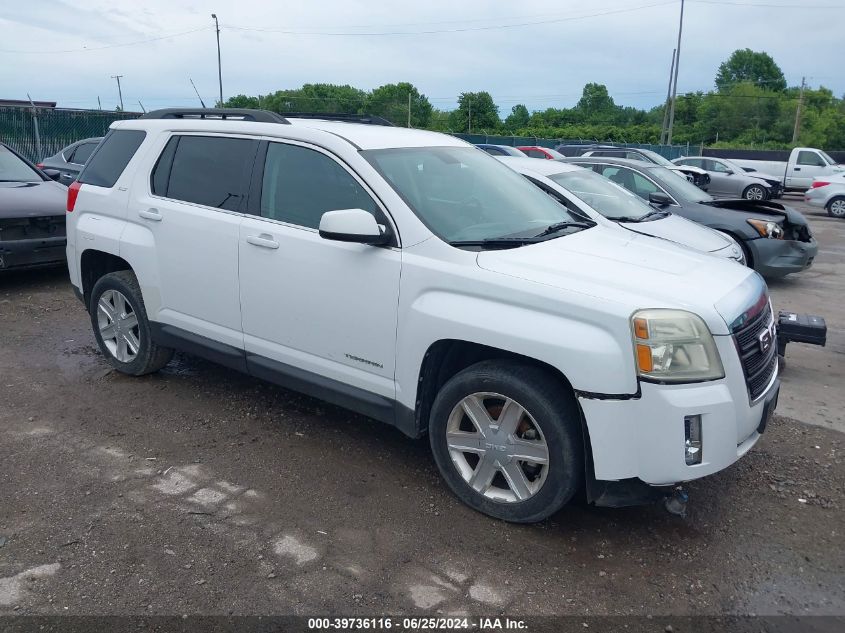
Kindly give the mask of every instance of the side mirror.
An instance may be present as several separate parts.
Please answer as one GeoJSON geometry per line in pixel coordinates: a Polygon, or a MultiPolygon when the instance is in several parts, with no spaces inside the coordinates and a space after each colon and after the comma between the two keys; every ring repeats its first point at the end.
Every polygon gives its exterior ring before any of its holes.
{"type": "Polygon", "coordinates": [[[390,242],[390,236],[376,221],[375,217],[370,213],[362,209],[348,209],[325,212],[322,216],[319,227],[319,235],[325,239],[346,242],[374,245],[381,245],[390,242]]]}
{"type": "Polygon", "coordinates": [[[670,197],[666,194],[662,192],[653,192],[649,194],[649,202],[656,205],[660,206],[664,206],[671,205],[672,201],[670,197]]]}
{"type": "Polygon", "coordinates": [[[735,173],[731,170],[729,170],[724,172],[727,176],[733,175],[735,173]]]}
{"type": "Polygon", "coordinates": [[[55,181],[59,181],[61,174],[60,170],[52,169],[47,168],[42,170],[45,175],[46,175],[51,179],[55,181]]]}

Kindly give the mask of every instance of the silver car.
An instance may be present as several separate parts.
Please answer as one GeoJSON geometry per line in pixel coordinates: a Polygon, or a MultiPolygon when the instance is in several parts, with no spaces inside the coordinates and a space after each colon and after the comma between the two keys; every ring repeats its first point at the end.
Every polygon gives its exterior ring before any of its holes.
{"type": "Polygon", "coordinates": [[[773,190],[773,186],[761,175],[747,173],[739,166],[726,159],[699,156],[678,158],[673,161],[676,165],[686,165],[702,168],[710,174],[711,182],[708,192],[715,197],[723,197],[742,198],[752,200],[765,200],[779,196],[779,191],[773,190]]]}
{"type": "Polygon", "coordinates": [[[64,148],[54,155],[44,159],[36,165],[42,169],[54,169],[60,172],[58,182],[67,186],[76,180],[88,159],[103,137],[93,137],[80,140],[64,148]]]}
{"type": "Polygon", "coordinates": [[[804,197],[805,202],[812,206],[820,207],[826,209],[830,216],[838,218],[845,218],[845,173],[838,174],[820,177],[815,178],[810,189],[805,192],[804,197]]]}

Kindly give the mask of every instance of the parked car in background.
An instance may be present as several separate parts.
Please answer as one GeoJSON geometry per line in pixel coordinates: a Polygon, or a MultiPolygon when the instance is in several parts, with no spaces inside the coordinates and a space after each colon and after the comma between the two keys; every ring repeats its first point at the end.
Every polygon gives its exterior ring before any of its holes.
{"type": "Polygon", "coordinates": [[[475,146],[494,156],[510,156],[525,157],[525,154],[515,147],[505,145],[489,144],[478,144],[475,146]]]}
{"type": "Polygon", "coordinates": [[[582,212],[594,219],[598,215],[634,232],[673,242],[685,247],[735,261],[741,264],[745,263],[744,252],[739,244],[730,236],[674,214],[666,208],[655,209],[635,194],[588,169],[558,161],[537,161],[524,157],[500,157],[500,161],[524,176],[568,207],[582,212]]]}
{"type": "Polygon", "coordinates": [[[772,201],[758,201],[742,199],[715,199],[688,182],[660,166],[632,160],[581,156],[564,161],[590,168],[660,208],[670,209],[674,213],[729,235],[743,247],[747,264],[765,276],[774,278],[801,271],[811,266],[818,251],[818,246],[803,215],[794,209],[772,201]]]}
{"type": "Polygon", "coordinates": [[[709,190],[711,180],[709,174],[699,167],[688,165],[677,165],[656,152],[647,149],[635,148],[620,148],[613,146],[596,146],[585,150],[578,155],[614,158],[622,158],[660,165],[674,172],[681,174],[702,190],[709,190]]]}
{"type": "Polygon", "coordinates": [[[516,148],[521,151],[525,155],[532,158],[536,158],[552,160],[558,160],[564,158],[564,156],[553,149],[539,146],[520,146],[516,148]]]}
{"type": "Polygon", "coordinates": [[[57,172],[42,172],[16,152],[0,142],[0,271],[64,263],[66,239],[65,228],[65,207],[67,188],[53,180],[50,176],[59,177],[57,172]]]}
{"type": "Polygon", "coordinates": [[[810,205],[826,209],[830,216],[838,218],[845,218],[845,172],[841,173],[814,179],[812,187],[805,192],[804,199],[810,205]]]}
{"type": "Polygon", "coordinates": [[[76,179],[94,150],[102,139],[102,137],[93,137],[78,141],[64,148],[54,155],[46,158],[36,165],[42,169],[54,169],[60,172],[59,182],[68,185],[76,179]]]}
{"type": "Polygon", "coordinates": [[[726,159],[696,156],[679,158],[672,161],[677,165],[701,168],[709,173],[711,181],[708,191],[713,196],[738,197],[754,200],[763,200],[776,198],[782,196],[782,187],[780,181],[773,177],[765,177],[760,173],[747,173],[739,166],[726,159]]]}
{"type": "MultiPolygon", "coordinates": [[[[527,523],[548,517],[582,491],[591,502],[619,505],[636,493],[671,494],[673,484],[719,472],[743,457],[757,442],[776,408],[779,385],[773,314],[765,282],[754,272],[731,262],[592,221],[564,207],[498,161],[457,138],[428,131],[291,117],[255,110],[211,109],[150,112],[138,119],[116,122],[68,193],[68,257],[71,282],[90,315],[92,330],[103,355],[120,373],[139,376],[165,367],[177,347],[392,424],[415,439],[426,435],[445,483],[468,506],[500,519],[527,523]]],[[[92,406],[113,406],[108,394],[94,388],[92,406]]]]}
{"type": "Polygon", "coordinates": [[[824,151],[816,148],[799,147],[792,150],[787,161],[771,161],[740,159],[736,158],[731,160],[747,171],[748,169],[755,170],[747,173],[759,171],[777,176],[784,190],[805,190],[811,186],[814,178],[828,176],[845,171],[845,166],[839,164],[824,151]]]}

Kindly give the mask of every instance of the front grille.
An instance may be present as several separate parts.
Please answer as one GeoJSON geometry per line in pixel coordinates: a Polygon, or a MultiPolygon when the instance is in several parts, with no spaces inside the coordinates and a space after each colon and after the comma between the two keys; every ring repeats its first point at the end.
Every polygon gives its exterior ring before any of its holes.
{"type": "Polygon", "coordinates": [[[770,382],[777,368],[777,342],[774,333],[772,313],[768,302],[764,309],[745,326],[734,334],[734,339],[740,358],[750,398],[754,401],[763,393],[770,382]],[[764,350],[760,338],[767,331],[771,333],[768,349],[764,350]]]}

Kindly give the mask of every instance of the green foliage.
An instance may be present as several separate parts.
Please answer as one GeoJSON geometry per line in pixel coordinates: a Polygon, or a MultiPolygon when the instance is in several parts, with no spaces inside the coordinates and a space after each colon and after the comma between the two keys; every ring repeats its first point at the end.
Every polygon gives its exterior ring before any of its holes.
{"type": "Polygon", "coordinates": [[[527,108],[524,104],[518,104],[512,107],[511,113],[505,120],[505,128],[514,129],[526,127],[529,123],[530,119],[530,114],[527,108]]]}
{"type": "MultiPolygon", "coordinates": [[[[231,108],[249,108],[256,109],[260,107],[259,104],[260,97],[253,97],[241,94],[228,98],[224,103],[222,107],[231,108]]],[[[220,107],[219,102],[216,107],[220,107]]]]}
{"type": "Polygon", "coordinates": [[[408,82],[403,82],[395,84],[386,84],[375,89],[367,95],[364,111],[369,114],[381,116],[389,120],[396,125],[405,126],[408,120],[408,97],[410,93],[411,126],[419,128],[429,127],[431,121],[433,108],[425,95],[420,94],[417,88],[408,82]]]}
{"type": "Polygon", "coordinates": [[[734,51],[728,59],[720,65],[715,81],[718,91],[722,92],[729,89],[735,84],[749,82],[765,90],[774,91],[784,91],[787,86],[783,73],[771,56],[764,52],[756,52],[747,48],[734,51]]]}
{"type": "Polygon", "coordinates": [[[587,118],[598,118],[611,115],[616,112],[617,107],[609,94],[606,86],[602,84],[593,83],[589,83],[584,86],[581,98],[576,107],[579,110],[584,113],[587,118]]]}
{"type": "Polygon", "coordinates": [[[462,93],[459,97],[457,109],[450,113],[449,124],[452,131],[457,132],[467,132],[484,130],[495,131],[500,128],[501,122],[498,112],[498,107],[494,102],[492,96],[486,91],[462,93]]]}

